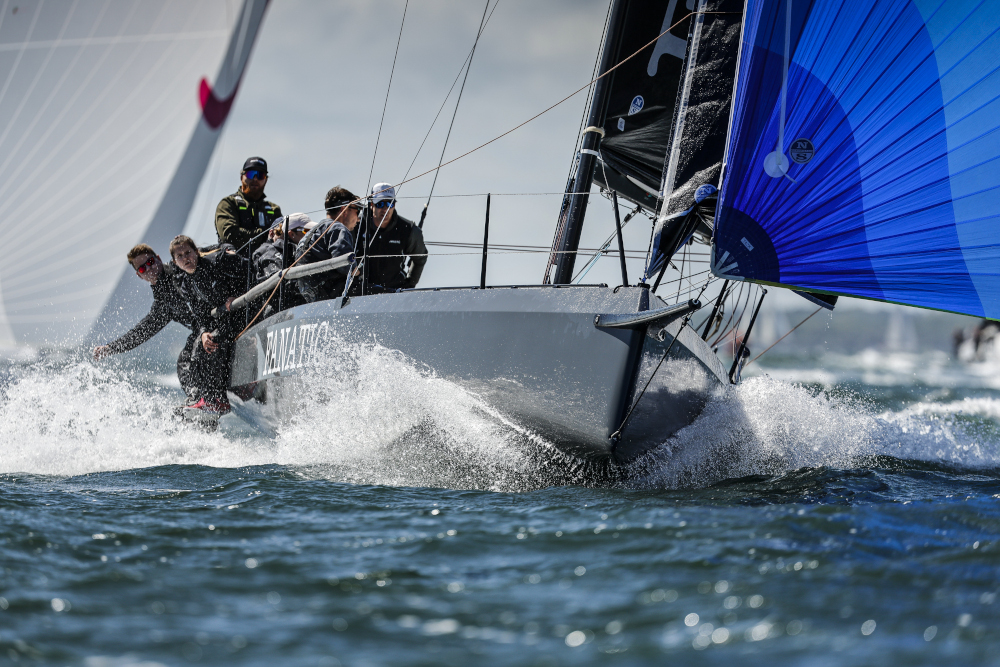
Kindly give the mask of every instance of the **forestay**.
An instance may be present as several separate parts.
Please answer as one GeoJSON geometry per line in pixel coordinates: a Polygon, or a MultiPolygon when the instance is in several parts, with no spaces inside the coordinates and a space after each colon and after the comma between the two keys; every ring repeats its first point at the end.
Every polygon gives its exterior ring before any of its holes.
{"type": "Polygon", "coordinates": [[[1000,318],[1000,72],[1000,5],[994,2],[899,0],[822,0],[748,0],[736,93],[713,248],[713,271],[719,276],[1000,318]]]}

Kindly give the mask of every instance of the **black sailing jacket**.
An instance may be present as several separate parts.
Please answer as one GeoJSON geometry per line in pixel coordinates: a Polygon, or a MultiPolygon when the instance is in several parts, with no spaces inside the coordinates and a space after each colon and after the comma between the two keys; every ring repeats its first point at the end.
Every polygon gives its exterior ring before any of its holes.
{"type": "Polygon", "coordinates": [[[247,259],[222,249],[200,257],[195,271],[192,275],[179,270],[178,292],[186,304],[194,320],[196,332],[201,333],[219,330],[220,342],[230,342],[238,332],[238,323],[231,313],[225,311],[225,302],[231,297],[239,296],[246,291],[247,259]],[[218,318],[212,317],[211,312],[217,306],[223,314],[218,318]]]}
{"type": "Polygon", "coordinates": [[[156,283],[150,286],[153,293],[153,303],[148,314],[132,329],[117,339],[108,344],[109,349],[116,354],[131,350],[150,339],[165,328],[171,321],[178,322],[189,329],[193,329],[195,320],[185,301],[177,290],[178,276],[182,271],[172,263],[163,265],[163,270],[156,283]]]}
{"type": "Polygon", "coordinates": [[[417,225],[395,212],[388,227],[381,229],[375,227],[367,214],[362,225],[364,230],[362,239],[357,252],[358,257],[365,254],[370,255],[364,273],[365,285],[380,285],[388,289],[416,287],[427,260],[427,249],[424,243],[422,232],[417,225]],[[412,256],[412,264],[408,272],[404,269],[407,256],[412,256]]]}

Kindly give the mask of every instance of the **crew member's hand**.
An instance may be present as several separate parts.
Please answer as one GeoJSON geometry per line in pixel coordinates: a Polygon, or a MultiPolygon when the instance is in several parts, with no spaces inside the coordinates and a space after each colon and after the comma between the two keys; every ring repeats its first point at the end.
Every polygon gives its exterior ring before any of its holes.
{"type": "Polygon", "coordinates": [[[206,352],[210,354],[215,352],[218,348],[218,344],[214,341],[210,333],[206,332],[201,335],[201,341],[202,345],[206,352]]]}
{"type": "Polygon", "coordinates": [[[93,353],[93,357],[95,361],[111,356],[112,353],[108,345],[106,345],[95,347],[93,353]]]}
{"type": "Polygon", "coordinates": [[[225,301],[225,309],[230,312],[230,307],[233,301],[234,301],[236,297],[231,297],[225,301]]]}

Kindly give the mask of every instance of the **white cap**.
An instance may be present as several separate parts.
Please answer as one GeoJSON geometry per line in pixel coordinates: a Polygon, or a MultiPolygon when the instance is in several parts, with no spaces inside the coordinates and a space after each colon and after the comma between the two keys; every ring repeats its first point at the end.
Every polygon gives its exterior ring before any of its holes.
{"type": "Polygon", "coordinates": [[[384,201],[395,201],[395,189],[390,183],[378,183],[372,188],[371,197],[373,202],[376,203],[384,201]]]}
{"type": "Polygon", "coordinates": [[[311,229],[310,224],[315,227],[315,223],[311,220],[307,214],[303,213],[293,213],[286,217],[286,223],[288,226],[288,231],[301,231],[311,229]]]}

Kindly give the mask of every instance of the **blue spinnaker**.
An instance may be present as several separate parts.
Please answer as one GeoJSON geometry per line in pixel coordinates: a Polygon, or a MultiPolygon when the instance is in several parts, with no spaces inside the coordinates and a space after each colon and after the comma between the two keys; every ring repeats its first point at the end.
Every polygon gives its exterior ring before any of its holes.
{"type": "Polygon", "coordinates": [[[1000,2],[965,0],[748,0],[730,135],[715,228],[712,270],[719,276],[855,296],[1000,319],[1000,56],[1000,2]]]}

